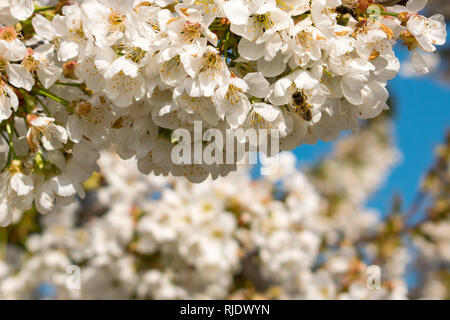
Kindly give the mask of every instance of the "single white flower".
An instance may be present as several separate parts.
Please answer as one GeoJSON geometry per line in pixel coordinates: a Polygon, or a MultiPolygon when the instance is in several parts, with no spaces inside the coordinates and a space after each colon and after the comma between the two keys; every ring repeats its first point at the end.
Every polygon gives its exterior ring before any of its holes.
{"type": "Polygon", "coordinates": [[[5,81],[0,80],[0,121],[7,119],[11,116],[12,112],[17,110],[19,103],[18,99],[16,95],[9,85],[4,82],[5,81]]]}
{"type": "Polygon", "coordinates": [[[235,76],[231,76],[229,84],[226,85],[217,89],[213,98],[214,103],[217,108],[217,112],[221,120],[225,118],[232,129],[235,129],[244,123],[250,108],[250,103],[245,93],[248,89],[248,86],[245,81],[235,76]]]}
{"type": "Polygon", "coordinates": [[[445,42],[447,33],[446,30],[444,16],[437,14],[429,18],[419,15],[413,15],[408,19],[407,26],[408,30],[415,38],[419,44],[420,48],[428,52],[435,52],[436,50],[435,45],[443,45],[445,42]]]}
{"type": "Polygon", "coordinates": [[[27,134],[27,138],[30,149],[33,153],[38,151],[42,143],[43,148],[47,150],[53,150],[61,148],[63,144],[67,143],[68,138],[66,130],[61,126],[54,124],[55,119],[48,117],[40,117],[35,115],[31,115],[28,120],[29,128],[27,134]]]}

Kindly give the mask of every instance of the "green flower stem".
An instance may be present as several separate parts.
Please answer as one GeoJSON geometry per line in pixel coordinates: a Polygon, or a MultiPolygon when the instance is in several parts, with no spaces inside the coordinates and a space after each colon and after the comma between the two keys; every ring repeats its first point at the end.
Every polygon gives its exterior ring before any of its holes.
{"type": "Polygon", "coordinates": [[[310,12],[306,12],[306,13],[301,14],[297,16],[294,16],[293,19],[295,22],[299,22],[303,20],[309,16],[310,15],[312,14],[310,12]]]}
{"type": "Polygon", "coordinates": [[[51,116],[51,113],[47,107],[38,96],[35,97],[36,99],[43,108],[46,113],[50,116],[51,116]]]}
{"type": "Polygon", "coordinates": [[[8,121],[6,124],[6,127],[9,139],[8,140],[9,149],[7,161],[5,168],[8,168],[12,161],[16,156],[15,149],[14,151],[13,134],[13,130],[10,123],[8,121]]]}
{"type": "Polygon", "coordinates": [[[231,32],[229,28],[228,30],[225,37],[224,50],[225,63],[228,64],[228,43],[230,36],[231,32]]]}
{"type": "Polygon", "coordinates": [[[7,137],[4,132],[5,131],[0,131],[0,135],[2,136],[5,141],[5,142],[9,142],[7,137]]]}
{"type": "Polygon", "coordinates": [[[76,83],[68,83],[60,82],[56,82],[55,85],[66,86],[70,86],[74,87],[81,88],[82,84],[76,83]]]}
{"type": "Polygon", "coordinates": [[[399,13],[388,12],[382,11],[379,13],[382,15],[389,16],[398,17],[399,13]]]}
{"type": "Polygon", "coordinates": [[[43,169],[45,165],[45,159],[40,151],[36,155],[34,160],[36,164],[39,169],[43,169]]]}
{"type": "Polygon", "coordinates": [[[55,6],[42,6],[40,7],[36,7],[34,11],[35,12],[39,12],[44,11],[51,10],[55,9],[55,6]]]}
{"type": "Polygon", "coordinates": [[[32,113],[35,108],[35,101],[34,101],[32,96],[24,89],[19,89],[19,91],[23,97],[25,104],[25,108],[27,113],[32,113]]]}
{"type": "Polygon", "coordinates": [[[42,89],[36,89],[35,92],[36,94],[41,96],[46,97],[55,101],[67,107],[69,106],[69,101],[66,100],[46,90],[41,88],[42,89]]]}

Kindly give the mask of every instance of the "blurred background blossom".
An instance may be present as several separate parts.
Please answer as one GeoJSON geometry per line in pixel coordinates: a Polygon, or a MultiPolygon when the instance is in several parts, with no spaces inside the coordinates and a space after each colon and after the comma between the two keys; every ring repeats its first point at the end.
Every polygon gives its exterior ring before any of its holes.
{"type": "Polygon", "coordinates": [[[240,299],[268,298],[277,299],[362,299],[449,298],[450,228],[449,214],[450,210],[450,135],[435,151],[435,161],[424,178],[419,193],[426,205],[422,212],[417,204],[405,209],[397,197],[388,213],[366,206],[367,201],[383,182],[399,159],[399,153],[392,140],[392,120],[382,118],[364,124],[358,134],[342,138],[334,146],[332,152],[314,165],[300,171],[294,153],[282,153],[277,175],[252,178],[250,168],[244,167],[224,178],[195,185],[183,179],[140,175],[135,166],[108,151],[103,152],[100,162],[101,172],[92,176],[84,186],[89,190],[87,199],[70,206],[60,207],[45,216],[38,215],[34,208],[25,214],[18,212],[12,225],[0,231],[2,242],[0,268],[0,299],[28,298],[197,299],[225,298],[240,299]],[[79,266],[81,271],[81,290],[67,288],[67,268],[73,265],[79,266]],[[370,264],[381,267],[381,289],[374,289],[367,285],[367,268],[370,264]]]}
{"type": "MultiPolygon", "coordinates": [[[[66,207],[59,207],[43,217],[34,208],[26,212],[15,211],[14,221],[9,227],[0,229],[0,299],[65,299],[109,298],[134,299],[206,299],[213,298],[262,299],[450,299],[450,111],[449,106],[450,50],[447,46],[428,58],[433,73],[425,77],[416,74],[407,62],[403,62],[402,78],[393,80],[390,115],[361,124],[360,132],[345,135],[335,143],[324,143],[311,147],[303,146],[290,153],[282,153],[280,170],[276,176],[257,176],[253,168],[245,167],[225,178],[194,185],[180,178],[148,176],[139,173],[133,160],[125,162],[106,149],[100,160],[100,172],[94,174],[84,185],[88,191],[86,199],[66,207]],[[367,268],[370,264],[381,267],[381,289],[367,287],[367,268]],[[81,271],[81,290],[69,289],[67,267],[78,265],[81,271]]],[[[450,19],[450,2],[446,0],[430,0],[427,14],[441,13],[450,19]]],[[[409,60],[406,49],[400,56],[409,60]]]]}

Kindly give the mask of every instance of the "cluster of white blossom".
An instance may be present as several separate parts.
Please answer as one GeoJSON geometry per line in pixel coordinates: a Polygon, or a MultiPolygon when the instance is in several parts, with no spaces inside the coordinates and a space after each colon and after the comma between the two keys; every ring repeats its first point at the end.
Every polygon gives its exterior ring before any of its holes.
{"type": "MultiPolygon", "coordinates": [[[[170,156],[178,141],[172,137],[173,130],[182,128],[193,132],[195,122],[201,121],[202,128],[212,128],[225,132],[252,128],[278,130],[280,150],[290,150],[304,143],[335,139],[342,130],[357,128],[357,120],[376,117],[387,107],[388,94],[385,84],[399,72],[399,64],[392,47],[400,38],[413,52],[413,63],[416,69],[427,70],[420,51],[433,52],[446,41],[445,23],[439,14],[428,18],[417,13],[426,4],[427,0],[409,0],[405,6],[384,7],[380,1],[375,5],[369,0],[299,0],[295,1],[255,0],[180,1],[86,0],[57,1],[5,0],[0,2],[0,194],[0,223],[7,226],[16,211],[29,209],[33,203],[40,213],[49,213],[56,203],[69,204],[76,195],[84,196],[82,184],[96,168],[100,150],[112,145],[123,159],[135,157],[141,172],[187,177],[196,182],[225,175],[236,168],[235,164],[175,164],[170,156]]],[[[225,145],[216,145],[215,153],[230,152],[225,145]]],[[[235,142],[248,147],[249,141],[245,137],[235,142]]]]}
{"type": "MultiPolygon", "coordinates": [[[[0,298],[128,298],[148,299],[260,298],[347,299],[401,299],[409,297],[405,276],[408,264],[412,257],[408,244],[399,232],[390,240],[391,234],[377,233],[389,223],[378,220],[380,213],[364,206],[368,195],[376,189],[398,158],[397,152],[391,145],[389,139],[390,129],[383,122],[373,124],[359,135],[339,142],[333,154],[306,175],[300,172],[292,153],[282,153],[278,174],[251,180],[247,166],[226,177],[197,184],[172,177],[142,176],[131,164],[132,160],[121,161],[114,153],[103,152],[100,162],[101,174],[92,176],[87,183],[87,189],[97,189],[98,202],[89,198],[80,203],[61,207],[41,218],[41,232],[30,234],[24,241],[25,251],[12,241],[8,242],[0,260],[0,298]],[[381,267],[381,288],[367,286],[367,267],[374,263],[381,267]],[[80,267],[80,289],[68,286],[70,266],[80,267]],[[355,180],[365,187],[355,192],[355,180]],[[335,177],[336,165],[340,168],[339,179],[335,177]]],[[[417,248],[427,254],[429,263],[449,259],[448,220],[444,224],[425,227],[430,236],[435,235],[436,242],[432,243],[416,238],[417,248]]],[[[447,294],[438,279],[428,282],[428,297],[441,298],[447,294]]],[[[18,215],[8,234],[13,238],[15,225],[24,232],[23,220],[18,215]]]]}
{"type": "MultiPolygon", "coordinates": [[[[450,60],[450,49],[448,44],[435,53],[429,53],[423,56],[427,64],[430,73],[425,74],[426,75],[439,76],[439,80],[443,80],[446,84],[450,79],[450,65],[448,61],[450,60]]],[[[447,23],[450,18],[450,2],[446,0],[432,0],[426,8],[426,13],[431,15],[435,13],[439,13],[443,15],[447,23]]],[[[415,70],[411,62],[406,60],[402,65],[400,73],[402,75],[400,76],[411,77],[423,76],[424,74],[420,72],[420,70],[415,70]]]]}

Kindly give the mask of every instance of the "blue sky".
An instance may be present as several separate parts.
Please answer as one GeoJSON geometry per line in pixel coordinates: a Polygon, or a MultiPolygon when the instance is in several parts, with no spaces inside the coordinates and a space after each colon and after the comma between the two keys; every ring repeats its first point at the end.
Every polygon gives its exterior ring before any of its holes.
{"type": "MultiPolygon", "coordinates": [[[[406,207],[412,202],[418,188],[422,175],[433,162],[434,148],[443,141],[446,130],[450,130],[450,84],[445,84],[430,76],[409,78],[398,77],[389,83],[389,90],[395,104],[395,113],[394,117],[395,131],[394,139],[402,154],[402,159],[393,170],[383,186],[370,200],[368,205],[379,209],[384,213],[389,209],[393,196],[396,192],[402,196],[406,207]]],[[[332,148],[332,144],[321,142],[313,146],[301,146],[294,151],[301,163],[307,164],[319,159],[332,148]]],[[[407,51],[397,48],[398,57],[402,60],[407,58],[407,51]]]]}

